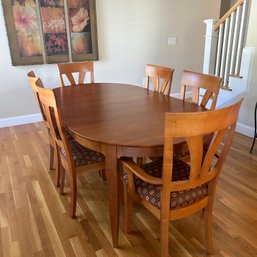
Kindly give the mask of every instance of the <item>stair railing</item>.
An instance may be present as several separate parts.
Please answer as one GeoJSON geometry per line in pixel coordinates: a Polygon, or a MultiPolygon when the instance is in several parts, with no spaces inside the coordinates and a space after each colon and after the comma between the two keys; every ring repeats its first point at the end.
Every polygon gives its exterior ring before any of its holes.
{"type": "Polygon", "coordinates": [[[230,75],[236,76],[240,76],[240,69],[242,53],[243,48],[245,43],[247,14],[249,4],[249,0],[238,0],[236,4],[218,21],[214,20],[207,20],[203,21],[207,24],[205,46],[204,66],[203,71],[204,73],[213,74],[223,78],[222,86],[226,89],[230,89],[228,82],[230,75]]]}

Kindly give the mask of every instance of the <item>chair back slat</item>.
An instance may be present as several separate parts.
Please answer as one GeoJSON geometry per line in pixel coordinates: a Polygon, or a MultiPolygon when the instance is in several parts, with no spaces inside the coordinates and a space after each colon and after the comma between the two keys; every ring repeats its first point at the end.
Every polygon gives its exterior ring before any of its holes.
{"type": "Polygon", "coordinates": [[[169,187],[171,191],[185,190],[201,185],[217,178],[224,162],[233,138],[239,111],[242,99],[233,105],[223,109],[216,110],[199,113],[165,113],[165,136],[163,169],[163,186],[169,187]],[[190,175],[188,180],[180,181],[172,181],[173,142],[179,138],[185,139],[188,146],[190,157],[190,175]],[[204,145],[204,138],[212,133],[213,135],[211,142],[208,146],[207,152],[203,151],[204,145]],[[221,149],[221,153],[218,159],[214,156],[218,149],[221,149]]]}
{"type": "Polygon", "coordinates": [[[181,96],[180,94],[181,99],[185,100],[188,87],[190,88],[192,94],[191,99],[191,101],[200,105],[204,107],[206,107],[207,104],[211,99],[212,103],[210,108],[211,110],[215,109],[218,95],[219,93],[220,87],[222,80],[221,78],[211,75],[203,74],[201,73],[184,70],[182,75],[181,84],[181,96]],[[204,92],[205,91],[202,96],[200,95],[201,93],[201,88],[204,92]],[[201,102],[199,102],[200,97],[202,97],[202,98],[201,102]]]}
{"type": "Polygon", "coordinates": [[[146,88],[149,89],[150,87],[150,82],[153,81],[153,87],[154,91],[158,92],[162,94],[168,95],[170,94],[171,86],[174,70],[174,69],[167,67],[160,66],[148,64],[147,63],[145,72],[146,80],[146,88]],[[161,82],[161,87],[160,85],[161,82]]]}
{"type": "Polygon", "coordinates": [[[85,84],[85,79],[88,73],[90,75],[90,79],[89,81],[90,83],[94,83],[94,65],[92,61],[86,61],[88,62],[68,63],[61,63],[57,64],[60,79],[61,83],[61,86],[65,86],[65,83],[64,78],[66,77],[71,85],[85,84]],[[78,74],[78,78],[76,80],[75,74],[78,74]]]}
{"type": "Polygon", "coordinates": [[[186,138],[186,140],[189,150],[190,154],[191,168],[190,177],[189,179],[193,181],[197,179],[199,177],[199,173],[201,169],[202,164],[203,152],[203,137],[201,136],[193,136],[195,137],[190,137],[186,138]]]}

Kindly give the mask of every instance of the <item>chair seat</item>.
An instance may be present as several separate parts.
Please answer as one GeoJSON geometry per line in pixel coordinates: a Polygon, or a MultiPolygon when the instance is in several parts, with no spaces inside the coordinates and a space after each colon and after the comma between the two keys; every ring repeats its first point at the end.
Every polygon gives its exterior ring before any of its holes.
{"type": "MultiPolygon", "coordinates": [[[[171,192],[170,209],[174,209],[178,208],[185,207],[202,199],[207,195],[207,184],[205,184],[200,186],[193,189],[187,190],[177,191],[171,192]]],[[[140,197],[148,202],[160,210],[161,204],[160,194],[161,186],[157,185],[150,184],[146,182],[135,176],[135,186],[136,190],[140,197]]],[[[172,181],[188,180],[190,171],[190,166],[180,160],[174,159],[173,164],[173,174],[172,181]]],[[[154,161],[140,166],[145,172],[154,177],[161,178],[162,174],[162,160],[161,159],[154,161]]],[[[127,174],[124,174],[122,177],[123,182],[127,184],[127,174]]]]}
{"type": "MultiPolygon", "coordinates": [[[[102,153],[91,150],[85,147],[80,144],[68,133],[67,132],[67,136],[71,149],[72,149],[73,159],[76,167],[93,164],[103,162],[105,159],[104,155],[102,153]]],[[[60,148],[60,153],[66,160],[67,158],[67,157],[66,153],[63,148],[61,150],[60,148]]]]}

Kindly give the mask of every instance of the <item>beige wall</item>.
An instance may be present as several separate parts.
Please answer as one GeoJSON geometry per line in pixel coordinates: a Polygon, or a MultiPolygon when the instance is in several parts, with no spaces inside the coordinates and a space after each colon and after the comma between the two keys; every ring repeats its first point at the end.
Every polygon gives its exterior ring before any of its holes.
{"type": "Polygon", "coordinates": [[[221,0],[220,15],[221,18],[236,2],[238,1],[236,0],[221,0]]]}
{"type": "Polygon", "coordinates": [[[246,96],[242,105],[239,118],[239,122],[243,124],[248,126],[253,127],[254,123],[254,109],[257,99],[257,51],[256,53],[257,45],[257,35],[256,31],[257,19],[257,0],[252,0],[251,7],[249,22],[248,30],[248,34],[246,42],[246,46],[253,47],[255,47],[255,53],[253,61],[252,73],[250,83],[249,91],[246,96]]]}
{"type": "MultiPolygon", "coordinates": [[[[178,1],[172,0],[133,0],[129,1],[121,0],[96,0],[100,59],[95,65],[95,73],[96,81],[102,81],[123,82],[141,85],[144,74],[145,63],[150,63],[175,67],[174,82],[172,92],[178,92],[180,77],[183,69],[191,69],[197,71],[202,71],[205,25],[202,20],[210,18],[217,18],[219,15],[220,0],[182,0],[178,1]],[[167,40],[168,36],[177,37],[177,45],[173,46],[167,46],[167,40]]],[[[36,74],[42,78],[46,86],[55,87],[59,85],[56,67],[55,65],[45,65],[21,66],[13,67],[11,63],[2,10],[0,7],[0,36],[1,40],[0,49],[0,94],[1,98],[0,105],[0,119],[10,117],[32,114],[39,112],[32,93],[27,81],[26,74],[31,69],[35,70],[36,74]]]]}

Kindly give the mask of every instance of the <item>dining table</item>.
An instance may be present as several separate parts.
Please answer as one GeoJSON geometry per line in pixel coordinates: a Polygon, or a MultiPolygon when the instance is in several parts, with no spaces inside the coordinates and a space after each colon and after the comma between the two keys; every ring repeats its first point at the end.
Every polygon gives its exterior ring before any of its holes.
{"type": "MultiPolygon", "coordinates": [[[[119,166],[118,160],[122,157],[149,157],[162,156],[164,143],[164,117],[166,112],[200,112],[205,110],[204,108],[195,104],[155,92],[139,86],[119,83],[95,83],[74,86],[70,86],[55,88],[54,92],[59,110],[66,128],[81,145],[100,152],[104,154],[106,161],[107,188],[109,205],[110,225],[113,246],[118,248],[119,222],[119,213],[120,203],[119,199],[121,190],[119,190],[120,179],[118,170],[119,166]]],[[[190,123],[187,128],[190,129],[190,123]]]]}

